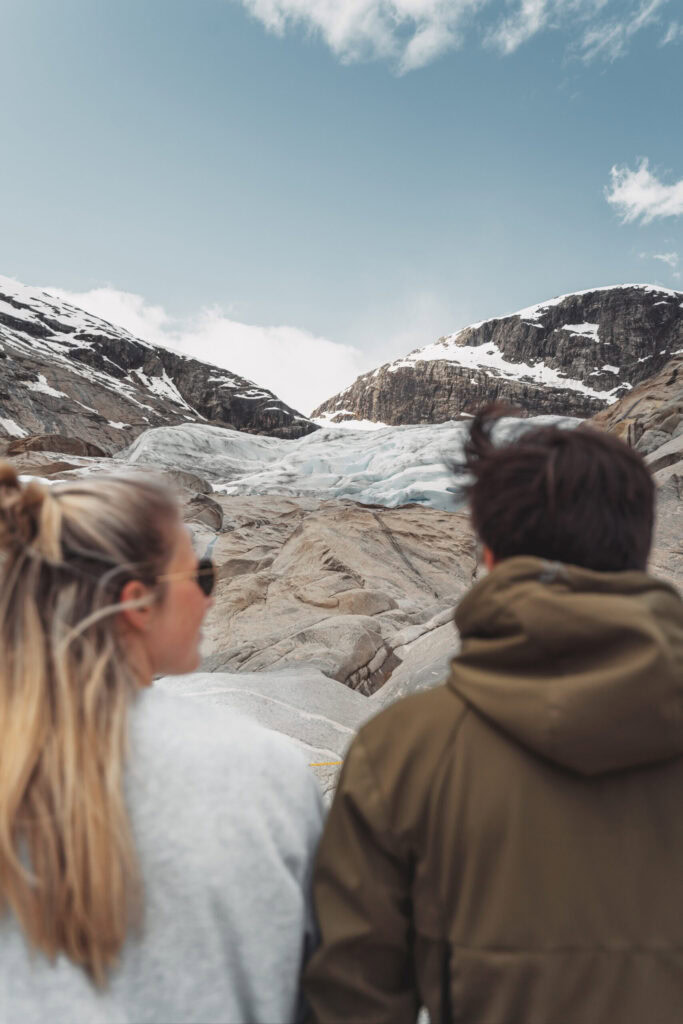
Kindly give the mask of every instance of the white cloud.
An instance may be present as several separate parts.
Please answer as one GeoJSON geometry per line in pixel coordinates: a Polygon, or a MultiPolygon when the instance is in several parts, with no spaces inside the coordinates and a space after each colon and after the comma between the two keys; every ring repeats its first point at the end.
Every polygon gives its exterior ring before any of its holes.
{"type": "Polygon", "coordinates": [[[670,23],[668,28],[665,34],[660,41],[660,46],[664,46],[671,43],[683,41],[683,26],[676,21],[670,23]]]}
{"type": "Polygon", "coordinates": [[[641,259],[651,259],[660,261],[666,264],[674,270],[677,266],[679,262],[679,255],[677,252],[659,253],[654,253],[642,252],[639,254],[641,259]]]}
{"type": "Polygon", "coordinates": [[[564,27],[570,32],[585,31],[578,50],[585,61],[600,57],[612,60],[626,53],[630,37],[646,26],[658,20],[658,11],[668,0],[591,0],[507,0],[508,13],[500,19],[495,11],[501,0],[340,0],[240,0],[244,7],[270,31],[283,36],[291,28],[299,27],[322,38],[336,56],[345,63],[368,59],[386,59],[401,73],[424,66],[442,54],[461,46],[468,29],[473,28],[487,44],[508,55],[543,30],[564,27]],[[596,23],[607,6],[619,11],[619,15],[604,23],[596,23]]]}
{"type": "Polygon", "coordinates": [[[108,287],[102,287],[79,293],[68,292],[58,288],[45,288],[48,292],[87,311],[129,331],[133,335],[154,342],[171,326],[170,318],[162,307],[147,304],[142,296],[108,287]]]}
{"type": "Polygon", "coordinates": [[[546,25],[550,11],[550,5],[548,0],[522,0],[518,11],[512,15],[505,18],[492,30],[487,34],[487,41],[507,54],[512,52],[534,35],[546,25]]]}
{"type": "Polygon", "coordinates": [[[485,40],[506,54],[514,52],[518,47],[544,29],[557,29],[566,23],[579,24],[591,20],[608,4],[610,0],[519,0],[519,5],[516,11],[500,20],[495,27],[486,33],[485,40]]]}
{"type": "Polygon", "coordinates": [[[670,253],[653,254],[652,258],[665,263],[674,270],[678,266],[679,256],[677,252],[668,252],[670,253]]]}
{"type": "Polygon", "coordinates": [[[643,225],[655,219],[673,216],[683,215],[683,178],[671,185],[664,184],[649,169],[648,159],[642,159],[636,171],[626,167],[611,167],[611,183],[605,190],[606,201],[616,207],[624,223],[640,220],[643,225]]]}
{"type": "MultiPolygon", "coordinates": [[[[521,45],[543,30],[557,30],[563,27],[576,30],[578,26],[591,23],[610,2],[610,0],[519,0],[518,8],[502,19],[485,33],[485,42],[506,54],[512,53],[521,45]]],[[[658,4],[668,0],[657,0],[658,4]]]]}
{"type": "Polygon", "coordinates": [[[641,30],[659,21],[659,11],[669,0],[643,0],[638,8],[633,8],[624,16],[587,28],[584,33],[579,48],[583,61],[589,62],[597,58],[613,61],[625,55],[632,37],[641,30]]]}
{"type": "Polygon", "coordinates": [[[67,292],[54,287],[46,290],[100,317],[126,329],[136,336],[155,344],[161,345],[227,369],[271,390],[288,404],[306,414],[327,398],[346,387],[362,372],[370,368],[368,357],[352,346],[339,344],[300,328],[289,326],[263,326],[243,323],[230,317],[220,309],[206,309],[183,321],[171,318],[162,307],[149,304],[141,296],[107,287],[80,293],[67,292]]]}
{"type": "Polygon", "coordinates": [[[333,52],[344,62],[373,58],[388,59],[404,72],[424,65],[447,50],[459,45],[467,18],[491,0],[242,0],[243,5],[271,31],[281,35],[290,27],[299,25],[312,32],[320,34],[333,52]]]}

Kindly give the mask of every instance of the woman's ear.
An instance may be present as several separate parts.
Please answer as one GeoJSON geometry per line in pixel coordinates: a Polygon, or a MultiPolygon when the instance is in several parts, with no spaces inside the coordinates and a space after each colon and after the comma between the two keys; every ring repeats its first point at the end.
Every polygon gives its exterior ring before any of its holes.
{"type": "Polygon", "coordinates": [[[146,632],[150,627],[152,620],[151,614],[152,606],[152,593],[149,587],[139,580],[132,579],[125,583],[120,594],[120,603],[125,604],[138,604],[145,599],[147,603],[139,607],[123,608],[119,613],[122,619],[128,627],[138,632],[146,632]]]}

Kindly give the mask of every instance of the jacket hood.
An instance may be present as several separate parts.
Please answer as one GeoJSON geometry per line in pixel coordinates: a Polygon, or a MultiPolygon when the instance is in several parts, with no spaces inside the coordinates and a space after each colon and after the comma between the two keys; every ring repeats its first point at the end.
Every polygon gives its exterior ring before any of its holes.
{"type": "Polygon", "coordinates": [[[507,559],[473,587],[456,610],[455,620],[462,638],[461,652],[452,662],[449,684],[464,700],[520,744],[562,766],[589,776],[683,755],[683,602],[674,587],[638,571],[606,573],[525,556],[507,559]]]}

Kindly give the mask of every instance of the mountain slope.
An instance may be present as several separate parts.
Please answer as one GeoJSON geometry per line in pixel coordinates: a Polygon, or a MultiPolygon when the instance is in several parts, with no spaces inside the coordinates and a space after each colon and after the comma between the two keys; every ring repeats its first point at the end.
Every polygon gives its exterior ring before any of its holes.
{"type": "Polygon", "coordinates": [[[634,386],[659,371],[678,349],[683,349],[683,293],[646,285],[626,285],[565,295],[512,314],[478,323],[359,377],[349,388],[320,405],[312,415],[330,423],[356,419],[392,424],[444,422],[463,413],[472,413],[484,404],[497,399],[511,402],[534,414],[589,416],[619,399],[634,386]]]}
{"type": "Polygon", "coordinates": [[[32,434],[59,433],[89,441],[109,450],[125,446],[147,428],[174,423],[201,422],[284,438],[297,438],[316,429],[315,425],[277,398],[273,393],[223,369],[143,341],[128,332],[37,289],[25,287],[8,278],[0,277],[0,436],[17,438],[32,434]]]}

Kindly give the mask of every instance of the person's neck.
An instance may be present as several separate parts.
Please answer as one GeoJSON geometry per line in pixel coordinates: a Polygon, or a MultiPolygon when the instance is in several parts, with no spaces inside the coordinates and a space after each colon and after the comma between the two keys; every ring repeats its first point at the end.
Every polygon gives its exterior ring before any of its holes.
{"type": "Polygon", "coordinates": [[[135,681],[141,689],[152,686],[156,674],[147,648],[141,638],[133,634],[128,634],[124,643],[128,662],[135,681]]]}

